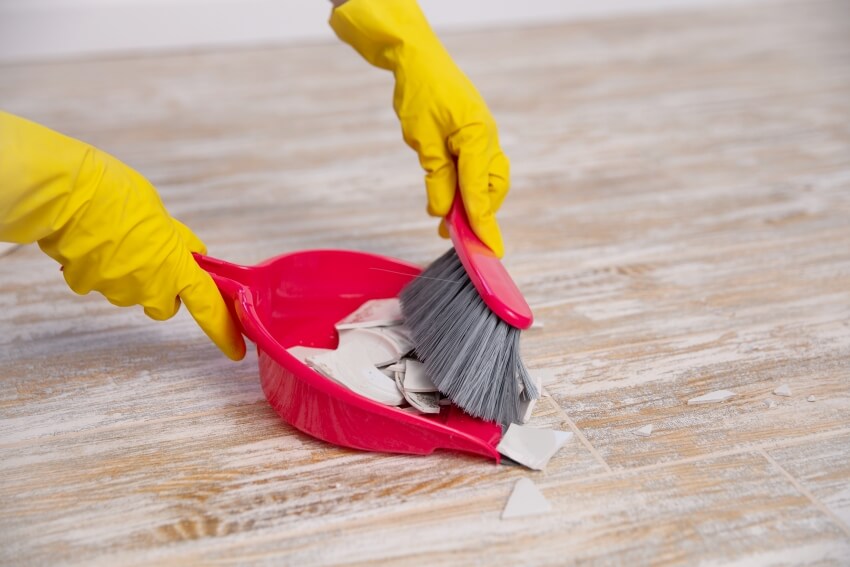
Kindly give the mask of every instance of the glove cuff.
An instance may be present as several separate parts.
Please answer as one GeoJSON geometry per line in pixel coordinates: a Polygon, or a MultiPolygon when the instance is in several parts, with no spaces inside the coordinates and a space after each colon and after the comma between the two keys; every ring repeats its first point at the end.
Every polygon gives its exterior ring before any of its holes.
{"type": "Polygon", "coordinates": [[[436,49],[443,50],[442,46],[428,23],[416,0],[350,0],[333,10],[329,22],[331,27],[340,39],[354,48],[360,55],[374,66],[392,71],[396,70],[405,52],[411,52],[436,49]]]}

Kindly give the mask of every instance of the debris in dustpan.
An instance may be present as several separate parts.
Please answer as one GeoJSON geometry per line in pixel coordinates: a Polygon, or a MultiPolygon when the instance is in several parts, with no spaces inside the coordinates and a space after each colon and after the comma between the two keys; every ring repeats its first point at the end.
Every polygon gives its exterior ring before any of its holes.
{"type": "Polygon", "coordinates": [[[791,397],[792,393],[790,387],[787,385],[781,385],[774,390],[773,393],[778,396],[787,397],[791,397]]]}
{"type": "Polygon", "coordinates": [[[509,426],[496,449],[503,455],[529,468],[536,470],[543,470],[554,454],[573,437],[573,433],[555,430],[519,425],[514,423],[509,426]]]}
{"type": "Polygon", "coordinates": [[[387,299],[374,299],[365,302],[356,310],[337,323],[335,326],[337,330],[390,326],[402,324],[403,320],[399,298],[389,298],[387,299]]]}
{"type": "Polygon", "coordinates": [[[634,435],[642,437],[650,437],[653,431],[653,424],[649,424],[633,431],[634,435]]]}
{"type": "Polygon", "coordinates": [[[695,398],[689,399],[687,403],[689,405],[697,405],[713,403],[718,403],[726,401],[737,395],[736,393],[728,390],[717,390],[695,398]]]}
{"type": "Polygon", "coordinates": [[[400,350],[398,344],[388,336],[375,329],[353,329],[339,332],[339,348],[349,348],[364,353],[373,365],[377,367],[389,365],[398,362],[405,353],[400,350]]]}
{"type": "Polygon", "coordinates": [[[501,515],[502,520],[527,516],[544,514],[553,510],[551,504],[545,497],[531,480],[527,478],[522,478],[517,481],[501,515]]]}
{"type": "Polygon", "coordinates": [[[377,369],[366,354],[351,346],[342,346],[335,350],[307,358],[307,364],[323,375],[338,382],[352,390],[360,394],[386,405],[395,406],[401,405],[404,399],[392,379],[377,369]]]}
{"type": "Polygon", "coordinates": [[[405,406],[409,404],[411,408],[401,408],[414,413],[435,414],[440,412],[440,406],[451,402],[443,399],[425,372],[424,365],[411,356],[413,346],[408,329],[402,325],[398,298],[369,301],[335,325],[339,332],[339,345],[336,350],[297,346],[287,349],[291,354],[321,374],[359,394],[389,406],[405,406]]]}
{"type": "Polygon", "coordinates": [[[288,352],[302,362],[306,364],[306,361],[309,357],[333,351],[329,349],[301,346],[294,346],[287,349],[288,352]]]}
{"type": "Polygon", "coordinates": [[[410,405],[422,413],[431,414],[435,414],[440,412],[439,398],[439,393],[435,391],[427,392],[418,392],[407,389],[407,376],[411,374],[411,370],[415,364],[422,364],[412,360],[407,360],[405,365],[407,370],[403,372],[395,372],[395,382],[398,389],[410,405]]]}
{"type": "Polygon", "coordinates": [[[411,359],[406,359],[405,364],[403,386],[405,392],[424,393],[430,393],[439,391],[433,383],[427,375],[424,366],[421,362],[411,359]]]}

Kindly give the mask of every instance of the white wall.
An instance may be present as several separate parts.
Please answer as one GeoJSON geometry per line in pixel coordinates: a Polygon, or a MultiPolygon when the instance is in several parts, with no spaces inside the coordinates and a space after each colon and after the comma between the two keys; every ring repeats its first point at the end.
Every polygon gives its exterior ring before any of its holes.
{"type": "MultiPolygon", "coordinates": [[[[331,4],[326,0],[0,0],[0,61],[64,57],[88,54],[110,54],[146,50],[261,44],[265,43],[331,39],[333,34],[326,24],[331,4]]],[[[437,29],[546,22],[584,17],[657,10],[664,8],[747,1],[743,0],[420,0],[420,4],[437,29]]]]}

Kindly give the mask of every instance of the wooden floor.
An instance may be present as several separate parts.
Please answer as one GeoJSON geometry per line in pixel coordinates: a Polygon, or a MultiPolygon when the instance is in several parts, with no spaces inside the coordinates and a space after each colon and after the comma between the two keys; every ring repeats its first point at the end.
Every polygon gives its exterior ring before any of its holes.
{"type": "MultiPolygon", "coordinates": [[[[491,103],[513,168],[513,190],[500,216],[507,241],[506,262],[545,328],[523,334],[527,364],[545,373],[547,393],[532,422],[574,431],[575,439],[540,473],[455,454],[412,457],[358,453],[316,442],[281,422],[262,397],[254,354],[238,365],[218,354],[184,312],[166,323],[152,323],[137,309],[117,309],[98,296],[77,297],[65,287],[57,265],[32,246],[12,250],[0,259],[0,563],[11,565],[315,564],[320,563],[731,565],[850,565],[850,3],[818,0],[731,7],[452,36],[445,42],[491,103]],[[555,506],[547,516],[502,522],[498,517],[514,482],[531,477],[555,506]],[[723,405],[687,406],[689,397],[728,388],[739,395],[723,405]],[[649,439],[631,431],[650,422],[656,430],[649,439]],[[790,399],[770,394],[783,383],[792,387],[790,399]]],[[[426,214],[421,172],[392,115],[390,76],[370,68],[343,44],[0,66],[0,106],[101,146],[139,169],[157,185],[169,210],[203,237],[214,256],[249,264],[286,251],[327,246],[367,250],[426,264],[446,248],[426,214]]]]}

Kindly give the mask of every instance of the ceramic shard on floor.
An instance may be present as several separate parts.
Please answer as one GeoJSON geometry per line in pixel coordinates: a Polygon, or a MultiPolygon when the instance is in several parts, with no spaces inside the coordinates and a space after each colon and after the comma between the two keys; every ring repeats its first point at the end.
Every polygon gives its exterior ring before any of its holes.
{"type": "Polygon", "coordinates": [[[714,403],[718,403],[726,401],[737,395],[736,393],[728,390],[717,390],[695,398],[689,399],[687,403],[689,405],[696,405],[714,403]]]}
{"type": "Polygon", "coordinates": [[[344,318],[335,325],[337,330],[364,328],[397,325],[403,322],[403,316],[401,310],[399,298],[380,299],[375,299],[364,302],[359,308],[344,318]]]}
{"type": "Polygon", "coordinates": [[[525,478],[521,478],[516,483],[501,514],[501,520],[544,514],[552,510],[552,505],[539,490],[532,480],[525,478]]]}
{"type": "Polygon", "coordinates": [[[503,436],[497,448],[501,454],[529,468],[536,470],[543,470],[554,454],[573,437],[573,433],[569,432],[511,424],[503,436]]]}
{"type": "Polygon", "coordinates": [[[814,395],[811,395],[807,397],[807,401],[809,402],[813,402],[817,400],[816,399],[814,395]]]}
{"type": "Polygon", "coordinates": [[[778,406],[775,401],[770,399],[769,399],[765,400],[764,399],[764,403],[768,409],[772,409],[778,406]]]}
{"type": "Polygon", "coordinates": [[[648,437],[652,435],[653,429],[653,424],[649,424],[633,431],[634,435],[642,437],[648,437]]]}
{"type": "Polygon", "coordinates": [[[778,396],[787,397],[791,397],[792,393],[790,387],[787,385],[781,385],[774,390],[773,393],[778,396]]]}

